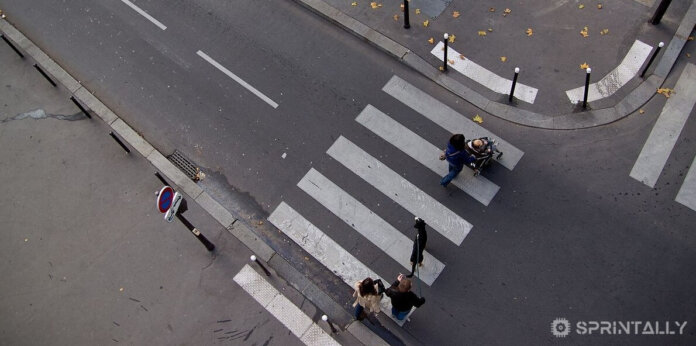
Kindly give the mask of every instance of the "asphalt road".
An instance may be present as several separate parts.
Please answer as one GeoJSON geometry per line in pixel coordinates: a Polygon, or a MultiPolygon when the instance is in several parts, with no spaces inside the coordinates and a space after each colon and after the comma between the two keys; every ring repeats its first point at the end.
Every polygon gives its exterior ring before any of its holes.
{"type": "MultiPolygon", "coordinates": [[[[693,158],[694,122],[688,122],[656,187],[652,190],[627,176],[665,101],[658,96],[644,107],[645,112],[597,129],[557,132],[520,127],[486,115],[435,86],[382,53],[292,2],[147,1],[138,4],[167,27],[164,31],[119,1],[97,4],[87,1],[61,2],[0,0],[10,20],[166,155],[178,148],[209,173],[205,187],[254,226],[275,248],[303,268],[302,255],[268,224],[258,225],[282,200],[299,207],[300,213],[384,277],[404,270],[295,186],[311,166],[318,169],[391,224],[410,236],[412,215],[324,153],[341,134],[351,140],[475,226],[459,248],[434,234],[427,248],[448,266],[432,287],[421,287],[427,302],[404,328],[424,344],[482,343],[491,344],[537,344],[554,342],[549,323],[559,316],[574,320],[686,320],[695,325],[694,277],[688,274],[696,259],[688,224],[693,224],[695,212],[674,202],[674,197],[693,158]],[[491,203],[485,207],[462,192],[438,186],[439,177],[353,121],[366,105],[372,104],[432,143],[444,145],[450,134],[381,91],[381,87],[395,74],[468,117],[481,114],[484,127],[526,152],[513,172],[496,165],[484,175],[502,188],[491,203]],[[197,52],[203,52],[279,105],[276,109],[203,59],[197,52]]],[[[693,343],[695,331],[688,326],[685,336],[575,336],[568,342],[620,344],[653,343],[693,343]]],[[[349,302],[349,291],[338,279],[322,275],[311,278],[333,292],[336,300],[349,302]]],[[[321,268],[302,269],[309,273],[321,273],[321,268]]]]}

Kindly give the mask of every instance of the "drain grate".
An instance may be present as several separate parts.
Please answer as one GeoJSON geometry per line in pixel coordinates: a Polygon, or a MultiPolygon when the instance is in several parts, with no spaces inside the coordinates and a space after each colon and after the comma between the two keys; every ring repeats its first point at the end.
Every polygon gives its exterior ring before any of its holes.
{"type": "Polygon", "coordinates": [[[195,164],[182,153],[175,149],[174,153],[166,158],[176,166],[190,178],[194,181],[198,181],[200,178],[199,176],[200,170],[195,164]]]}

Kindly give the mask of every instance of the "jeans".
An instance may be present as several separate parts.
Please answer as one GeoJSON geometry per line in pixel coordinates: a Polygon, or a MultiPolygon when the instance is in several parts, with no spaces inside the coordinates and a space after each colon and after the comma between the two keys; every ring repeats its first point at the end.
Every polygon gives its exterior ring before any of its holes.
{"type": "Polygon", "coordinates": [[[398,311],[396,308],[392,307],[392,315],[396,317],[399,320],[403,320],[407,316],[410,311],[398,311]]]}
{"type": "Polygon", "coordinates": [[[358,320],[360,319],[360,316],[364,309],[360,304],[357,304],[355,308],[354,315],[355,319],[358,320]]]}
{"type": "Polygon", "coordinates": [[[449,173],[445,176],[442,179],[440,183],[442,186],[446,186],[462,171],[463,167],[463,165],[459,165],[459,166],[449,163],[449,173]]]}

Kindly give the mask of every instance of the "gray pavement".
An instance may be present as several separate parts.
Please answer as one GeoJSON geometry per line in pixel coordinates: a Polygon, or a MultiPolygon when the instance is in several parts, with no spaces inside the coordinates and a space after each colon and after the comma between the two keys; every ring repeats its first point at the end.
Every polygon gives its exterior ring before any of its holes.
{"type": "MultiPolygon", "coordinates": [[[[4,42],[0,50],[1,79],[0,110],[0,193],[4,197],[0,203],[0,276],[0,344],[11,345],[197,344],[202,345],[222,344],[295,345],[304,344],[276,318],[231,279],[248,263],[265,277],[259,267],[249,262],[250,249],[186,194],[189,204],[184,216],[217,246],[210,254],[180,222],[167,223],[156,209],[154,192],[163,185],[154,175],[156,168],[127,142],[132,153],[127,153],[108,135],[113,129],[92,111],[90,120],[69,100],[71,93],[62,85],[53,88],[31,65],[36,61],[29,54],[22,60],[4,42]]],[[[271,267],[273,275],[267,280],[306,315],[329,332],[328,326],[319,319],[323,313],[271,267]]],[[[355,337],[341,328],[335,338],[343,344],[360,344],[355,337]]],[[[351,330],[357,335],[365,331],[354,325],[351,330]]],[[[278,267],[283,262],[276,258],[272,262],[278,267]]]]}
{"type": "Polygon", "coordinates": [[[677,1],[672,3],[658,25],[648,24],[658,5],[653,1],[626,0],[609,2],[545,1],[514,4],[504,1],[490,1],[472,4],[463,0],[441,1],[425,1],[415,0],[410,3],[410,29],[404,29],[404,16],[401,1],[296,0],[302,4],[352,33],[370,42],[475,106],[493,115],[521,125],[551,129],[579,129],[611,123],[632,113],[648,101],[663,83],[696,24],[696,5],[689,1],[677,1]],[[508,93],[493,92],[487,85],[495,84],[489,74],[470,72],[466,76],[450,67],[447,72],[438,71],[443,60],[430,53],[436,43],[442,40],[444,32],[456,36],[449,45],[462,55],[447,58],[453,62],[468,59],[495,75],[511,80],[516,66],[522,70],[518,82],[539,89],[533,104],[516,99],[508,103],[508,93]],[[580,66],[586,62],[592,68],[592,82],[600,83],[603,95],[585,108],[571,102],[565,91],[584,86],[586,73],[580,66]],[[644,59],[636,59],[641,66],[621,65],[636,39],[650,46],[653,53],[659,42],[665,42],[665,48],[659,53],[643,78],[638,76],[648,66],[647,51],[644,59]],[[617,70],[635,68],[635,77],[622,81],[617,70]],[[589,36],[580,35],[586,27],[589,36]]]}

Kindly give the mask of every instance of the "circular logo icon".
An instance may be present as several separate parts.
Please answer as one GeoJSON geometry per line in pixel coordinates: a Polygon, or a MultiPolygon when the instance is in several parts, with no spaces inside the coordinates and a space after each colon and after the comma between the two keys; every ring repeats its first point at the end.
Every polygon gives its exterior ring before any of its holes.
{"type": "Polygon", "coordinates": [[[563,338],[570,334],[570,330],[571,326],[569,321],[567,319],[563,318],[556,318],[551,324],[551,331],[553,335],[559,338],[563,338]]]}

